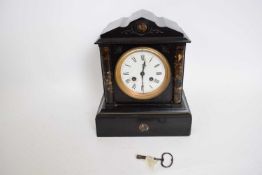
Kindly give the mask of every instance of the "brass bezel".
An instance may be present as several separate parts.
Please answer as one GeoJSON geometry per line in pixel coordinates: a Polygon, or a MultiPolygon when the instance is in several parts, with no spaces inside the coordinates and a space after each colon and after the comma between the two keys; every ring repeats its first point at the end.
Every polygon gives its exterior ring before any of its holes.
{"type": "Polygon", "coordinates": [[[115,79],[118,86],[125,94],[132,98],[142,100],[146,100],[151,99],[161,94],[168,86],[170,81],[171,73],[169,64],[167,60],[163,54],[156,50],[152,48],[148,47],[137,47],[127,51],[121,55],[116,65],[115,72],[115,79]],[[121,66],[126,58],[131,54],[139,51],[147,51],[152,53],[158,57],[162,62],[164,66],[165,70],[165,77],[162,84],[156,89],[154,91],[147,93],[138,93],[133,91],[127,87],[124,83],[121,78],[121,66]]]}

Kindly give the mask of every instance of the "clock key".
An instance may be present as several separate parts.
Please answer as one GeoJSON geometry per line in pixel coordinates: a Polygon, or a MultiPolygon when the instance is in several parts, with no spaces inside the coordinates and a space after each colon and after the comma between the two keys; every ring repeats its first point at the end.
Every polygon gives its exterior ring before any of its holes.
{"type": "Polygon", "coordinates": [[[142,159],[146,160],[146,161],[151,169],[152,168],[153,168],[157,162],[158,161],[160,161],[162,167],[167,168],[171,167],[173,163],[173,156],[172,154],[168,152],[164,152],[163,154],[162,152],[161,158],[151,157],[153,156],[138,155],[140,154],[136,155],[137,160],[138,159],[142,159]],[[168,159],[166,158],[169,157],[169,163],[166,164],[165,162],[168,162],[164,160],[168,159]]]}

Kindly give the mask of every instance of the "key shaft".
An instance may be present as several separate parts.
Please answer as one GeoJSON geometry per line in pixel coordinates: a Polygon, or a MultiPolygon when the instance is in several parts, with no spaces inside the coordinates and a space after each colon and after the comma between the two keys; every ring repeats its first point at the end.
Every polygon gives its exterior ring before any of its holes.
{"type": "Polygon", "coordinates": [[[146,156],[142,155],[137,155],[136,158],[139,159],[146,159],[146,156]]]}

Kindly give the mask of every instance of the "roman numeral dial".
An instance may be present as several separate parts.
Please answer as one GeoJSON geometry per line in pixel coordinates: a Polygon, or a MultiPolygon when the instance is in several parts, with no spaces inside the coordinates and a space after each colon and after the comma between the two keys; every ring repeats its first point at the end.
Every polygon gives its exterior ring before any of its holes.
{"type": "Polygon", "coordinates": [[[146,47],[140,47],[131,49],[123,54],[119,59],[116,66],[115,71],[115,77],[117,84],[123,93],[133,98],[138,99],[150,99],[155,97],[161,94],[167,87],[169,83],[170,79],[170,67],[167,59],[158,51],[154,49],[146,47]]]}

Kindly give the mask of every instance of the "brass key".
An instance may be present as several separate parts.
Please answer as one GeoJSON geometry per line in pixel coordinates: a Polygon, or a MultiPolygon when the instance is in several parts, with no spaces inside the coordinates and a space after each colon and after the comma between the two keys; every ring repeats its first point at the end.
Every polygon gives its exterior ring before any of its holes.
{"type": "Polygon", "coordinates": [[[161,155],[161,158],[156,158],[151,156],[137,155],[136,158],[139,159],[145,159],[150,167],[152,168],[157,162],[158,161],[162,162],[161,163],[161,166],[165,168],[168,168],[172,166],[173,162],[173,155],[171,153],[165,152],[161,155]],[[167,154],[170,158],[170,163],[166,165],[164,162],[165,162],[165,159],[164,158],[167,154]]]}

